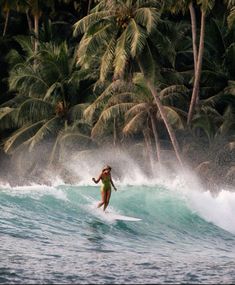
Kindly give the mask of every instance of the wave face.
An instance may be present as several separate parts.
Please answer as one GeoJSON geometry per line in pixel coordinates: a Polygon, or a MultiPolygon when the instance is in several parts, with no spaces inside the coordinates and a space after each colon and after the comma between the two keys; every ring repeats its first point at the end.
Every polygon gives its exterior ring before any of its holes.
{"type": "Polygon", "coordinates": [[[118,187],[118,191],[112,193],[109,210],[113,212],[143,219],[137,222],[117,221],[106,219],[104,214],[93,206],[100,200],[99,187],[90,185],[60,185],[53,187],[42,186],[38,185],[12,188],[8,186],[2,186],[0,192],[0,210],[1,214],[0,225],[1,242],[0,283],[47,283],[106,284],[123,283],[139,284],[154,283],[219,283],[230,284],[235,282],[235,211],[235,193],[224,190],[214,197],[208,192],[202,192],[177,185],[170,187],[159,182],[157,184],[145,185],[129,185],[122,182],[118,187]]]}

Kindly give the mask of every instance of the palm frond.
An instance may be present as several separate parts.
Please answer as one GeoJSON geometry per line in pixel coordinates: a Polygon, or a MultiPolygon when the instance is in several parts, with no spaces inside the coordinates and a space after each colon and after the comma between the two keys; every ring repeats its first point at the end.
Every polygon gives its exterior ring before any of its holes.
{"type": "Polygon", "coordinates": [[[71,68],[73,68],[74,64],[74,60],[70,58],[70,51],[68,46],[67,43],[63,42],[60,44],[47,43],[42,47],[41,47],[39,53],[38,51],[37,59],[39,63],[40,61],[40,68],[41,72],[46,75],[43,75],[44,79],[49,77],[48,75],[54,74],[52,78],[56,81],[63,78],[70,74],[71,68]]]}
{"type": "Polygon", "coordinates": [[[113,62],[115,57],[116,39],[116,35],[114,35],[111,39],[106,49],[106,50],[101,59],[100,70],[100,79],[103,83],[106,78],[108,73],[111,69],[113,65],[113,62]]]}
{"type": "Polygon", "coordinates": [[[8,113],[13,111],[15,109],[13,108],[7,107],[4,107],[0,108],[0,121],[2,118],[3,117],[8,114],[8,113]]]}
{"type": "Polygon", "coordinates": [[[43,121],[36,122],[36,123],[25,126],[19,129],[10,136],[4,143],[4,151],[9,154],[10,153],[14,152],[16,149],[18,147],[28,139],[32,137],[44,123],[44,119],[43,121]]]}
{"type": "Polygon", "coordinates": [[[15,36],[14,38],[20,45],[23,50],[27,55],[28,59],[29,58],[34,56],[34,48],[30,37],[26,36],[18,35],[19,36],[15,36]]]}
{"type": "Polygon", "coordinates": [[[89,44],[92,39],[92,37],[86,37],[86,35],[84,35],[81,40],[80,42],[76,53],[77,53],[77,63],[81,65],[81,67],[82,65],[83,67],[86,62],[88,57],[87,56],[86,51],[89,44]]]}
{"type": "Polygon", "coordinates": [[[68,84],[71,84],[79,87],[79,85],[82,80],[93,79],[97,79],[97,74],[95,77],[94,75],[90,70],[86,69],[81,69],[73,71],[71,75],[68,79],[68,84]]]}
{"type": "Polygon", "coordinates": [[[30,98],[30,97],[23,95],[18,95],[13,98],[7,101],[0,105],[0,107],[6,107],[15,108],[22,104],[25,101],[30,98]]]}
{"type": "Polygon", "coordinates": [[[52,84],[47,90],[43,99],[44,100],[46,101],[51,99],[51,97],[53,97],[56,90],[58,89],[62,89],[62,84],[60,82],[56,82],[52,84]]]}
{"type": "Polygon", "coordinates": [[[75,36],[80,33],[85,33],[88,29],[90,25],[95,23],[97,21],[101,19],[108,18],[110,17],[110,11],[101,11],[99,12],[95,12],[88,15],[84,17],[75,23],[73,27],[74,27],[74,33],[73,31],[74,36],[75,36]]]}
{"type": "Polygon", "coordinates": [[[0,109],[1,110],[0,117],[0,130],[4,130],[13,129],[17,127],[18,125],[17,123],[18,109],[11,108],[5,107],[0,109]]]}
{"type": "Polygon", "coordinates": [[[140,64],[143,70],[143,72],[146,78],[150,78],[148,79],[152,82],[154,82],[156,74],[157,63],[156,62],[153,58],[153,56],[150,48],[148,44],[146,44],[144,48],[142,53],[140,54],[139,58],[140,64]]]}
{"type": "Polygon", "coordinates": [[[149,34],[153,31],[155,30],[157,23],[160,17],[158,10],[156,8],[146,7],[142,7],[138,9],[137,9],[135,13],[135,17],[134,18],[136,22],[140,25],[144,26],[149,34]]]}
{"type": "Polygon", "coordinates": [[[44,119],[49,118],[54,114],[54,110],[52,105],[51,104],[40,99],[32,99],[34,98],[26,100],[19,108],[17,121],[18,120],[18,125],[23,125],[26,123],[31,122],[35,122],[44,119]]]}
{"type": "Polygon", "coordinates": [[[80,104],[77,104],[70,108],[68,114],[69,117],[71,121],[74,121],[72,122],[82,119],[84,111],[86,110],[89,105],[88,103],[84,103],[80,104]]]}
{"type": "MultiPolygon", "coordinates": [[[[218,104],[220,103],[224,103],[229,102],[231,98],[230,93],[226,94],[227,91],[224,93],[225,92],[220,92],[206,99],[202,99],[200,102],[200,105],[202,109],[206,107],[214,107],[218,104]]],[[[228,90],[229,89],[224,89],[226,90],[228,90]]]]}
{"type": "Polygon", "coordinates": [[[10,69],[11,68],[18,64],[21,64],[25,62],[25,60],[22,55],[19,54],[19,52],[13,49],[11,49],[7,55],[6,58],[6,59],[9,64],[10,69]]]}
{"type": "Polygon", "coordinates": [[[10,90],[16,90],[21,94],[26,95],[24,94],[34,95],[38,93],[44,94],[48,87],[48,85],[46,81],[42,78],[40,73],[36,71],[33,67],[33,65],[22,64],[18,64],[10,71],[9,84],[10,90]],[[38,92],[33,92],[34,90],[38,90],[38,92]]]}
{"type": "Polygon", "coordinates": [[[141,111],[143,112],[138,112],[125,126],[123,129],[123,133],[126,135],[134,134],[135,133],[139,132],[143,130],[143,128],[144,124],[145,126],[146,120],[147,115],[145,111],[141,111]]]}
{"type": "Polygon", "coordinates": [[[132,92],[123,92],[116,94],[109,99],[106,105],[106,108],[116,104],[132,102],[134,103],[139,101],[140,100],[136,93],[132,92]]]}
{"type": "Polygon", "coordinates": [[[123,90],[128,90],[129,86],[124,81],[120,80],[117,80],[108,85],[108,86],[96,100],[84,111],[84,118],[89,121],[91,121],[95,111],[99,108],[105,105],[110,97],[112,97],[115,93],[124,92],[123,90]]]}
{"type": "MultiPolygon", "coordinates": [[[[227,66],[230,73],[233,77],[234,79],[234,76],[233,76],[235,72],[235,55],[234,57],[235,51],[235,42],[234,42],[228,46],[225,52],[225,56],[224,54],[225,59],[224,59],[226,66],[227,66]]],[[[235,28],[235,23],[234,26],[235,28]]]]}
{"type": "Polygon", "coordinates": [[[231,7],[228,18],[227,17],[228,23],[229,28],[232,28],[234,26],[235,22],[235,6],[233,7],[231,7]]]}
{"type": "Polygon", "coordinates": [[[184,85],[173,85],[169,86],[161,90],[159,95],[160,95],[161,99],[162,98],[172,95],[170,94],[179,93],[185,93],[189,91],[189,89],[184,85]]]}
{"type": "Polygon", "coordinates": [[[125,114],[125,119],[128,120],[132,117],[138,115],[138,113],[141,113],[145,112],[147,114],[151,107],[152,106],[147,103],[143,102],[142,103],[136,104],[128,110],[125,114]]]}
{"type": "Polygon", "coordinates": [[[167,106],[164,106],[164,108],[166,112],[169,123],[175,127],[179,129],[185,129],[186,125],[186,123],[187,113],[180,110],[179,109],[167,106]],[[181,116],[184,115],[184,118],[181,116]]]}
{"type": "Polygon", "coordinates": [[[113,31],[112,26],[112,24],[108,23],[108,24],[95,32],[93,35],[87,35],[87,37],[91,38],[91,39],[87,45],[86,50],[86,57],[95,56],[93,55],[97,53],[97,47],[105,46],[109,43],[110,39],[111,38],[113,33],[115,34],[115,31],[113,31]]]}
{"type": "Polygon", "coordinates": [[[114,67],[114,77],[117,78],[118,78],[123,75],[126,64],[128,59],[130,55],[130,39],[128,33],[129,25],[128,25],[124,32],[123,32],[119,38],[118,38],[115,52],[114,67]]]}
{"type": "Polygon", "coordinates": [[[29,150],[31,151],[37,143],[38,143],[49,136],[50,136],[58,134],[62,127],[62,123],[60,118],[56,116],[49,120],[41,126],[33,136],[24,143],[28,145],[29,145],[29,150]]]}
{"type": "Polygon", "coordinates": [[[117,117],[126,112],[132,107],[136,104],[135,103],[131,103],[127,102],[129,103],[123,103],[117,104],[106,109],[102,112],[100,116],[99,121],[104,123],[104,124],[112,118],[113,118],[117,117]]]}
{"type": "Polygon", "coordinates": [[[189,89],[184,85],[171,85],[161,90],[159,94],[163,105],[170,105],[175,106],[177,101],[177,104],[187,102],[187,95],[189,91],[189,89]]]}
{"type": "Polygon", "coordinates": [[[71,132],[69,133],[65,133],[61,135],[59,140],[60,146],[61,147],[65,148],[66,146],[70,148],[71,148],[72,145],[76,145],[76,150],[78,146],[88,148],[95,143],[93,141],[90,137],[83,134],[79,132],[71,132]]]}
{"type": "Polygon", "coordinates": [[[225,135],[229,133],[230,130],[235,127],[235,113],[232,107],[230,106],[228,106],[225,111],[223,115],[223,119],[222,123],[218,129],[215,135],[215,137],[217,137],[221,135],[225,135]]]}
{"type": "Polygon", "coordinates": [[[131,54],[134,59],[135,56],[140,54],[144,48],[147,39],[147,35],[144,29],[133,20],[135,19],[131,19],[130,24],[129,22],[130,29],[128,29],[129,34],[130,32],[129,38],[130,36],[131,54]]]}
{"type": "Polygon", "coordinates": [[[225,94],[229,94],[235,96],[235,81],[230,81],[229,80],[228,85],[225,89],[225,94]]]}
{"type": "Polygon", "coordinates": [[[101,114],[98,120],[94,126],[91,133],[91,137],[94,138],[94,137],[102,135],[106,126],[107,122],[114,118],[118,117],[125,112],[135,104],[133,103],[122,103],[110,107],[104,110],[101,114]]]}

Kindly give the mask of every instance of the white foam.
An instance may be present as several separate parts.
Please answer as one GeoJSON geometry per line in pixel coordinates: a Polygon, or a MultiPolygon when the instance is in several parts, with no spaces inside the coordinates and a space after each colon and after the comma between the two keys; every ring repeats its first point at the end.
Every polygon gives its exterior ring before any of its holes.
{"type": "Polygon", "coordinates": [[[2,187],[3,191],[7,191],[7,194],[13,196],[21,196],[26,195],[31,197],[34,199],[39,199],[44,196],[47,195],[51,195],[58,199],[66,201],[68,201],[67,195],[66,194],[63,190],[50,186],[44,185],[40,185],[34,184],[32,185],[24,186],[20,186],[3,188],[2,187]]]}
{"type": "Polygon", "coordinates": [[[189,205],[191,209],[195,211],[204,219],[209,222],[211,222],[216,225],[234,234],[235,234],[235,192],[227,191],[228,190],[223,190],[216,195],[218,196],[213,196],[211,192],[207,191],[206,192],[190,191],[187,196],[189,205]]]}

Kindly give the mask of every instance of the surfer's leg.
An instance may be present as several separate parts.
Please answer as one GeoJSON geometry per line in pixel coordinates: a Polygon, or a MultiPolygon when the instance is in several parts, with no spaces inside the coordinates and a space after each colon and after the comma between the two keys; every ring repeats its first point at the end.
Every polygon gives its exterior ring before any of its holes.
{"type": "Polygon", "coordinates": [[[105,193],[106,191],[105,199],[104,210],[104,212],[107,207],[108,206],[111,194],[111,190],[106,190],[105,193]]]}
{"type": "Polygon", "coordinates": [[[100,201],[97,207],[99,208],[103,205],[105,204],[106,197],[105,196],[106,192],[105,194],[106,190],[105,192],[102,188],[101,193],[101,203],[100,201]]]}

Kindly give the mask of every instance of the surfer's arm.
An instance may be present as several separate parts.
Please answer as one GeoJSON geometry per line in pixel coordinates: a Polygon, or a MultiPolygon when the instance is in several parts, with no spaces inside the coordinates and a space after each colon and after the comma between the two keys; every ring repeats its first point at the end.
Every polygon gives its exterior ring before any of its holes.
{"type": "Polygon", "coordinates": [[[117,189],[114,184],[111,177],[110,176],[110,180],[111,184],[115,190],[116,192],[117,190],[117,189]]]}
{"type": "Polygon", "coordinates": [[[101,176],[102,176],[101,174],[98,178],[99,179],[92,178],[92,179],[96,184],[101,180],[101,176]]]}

